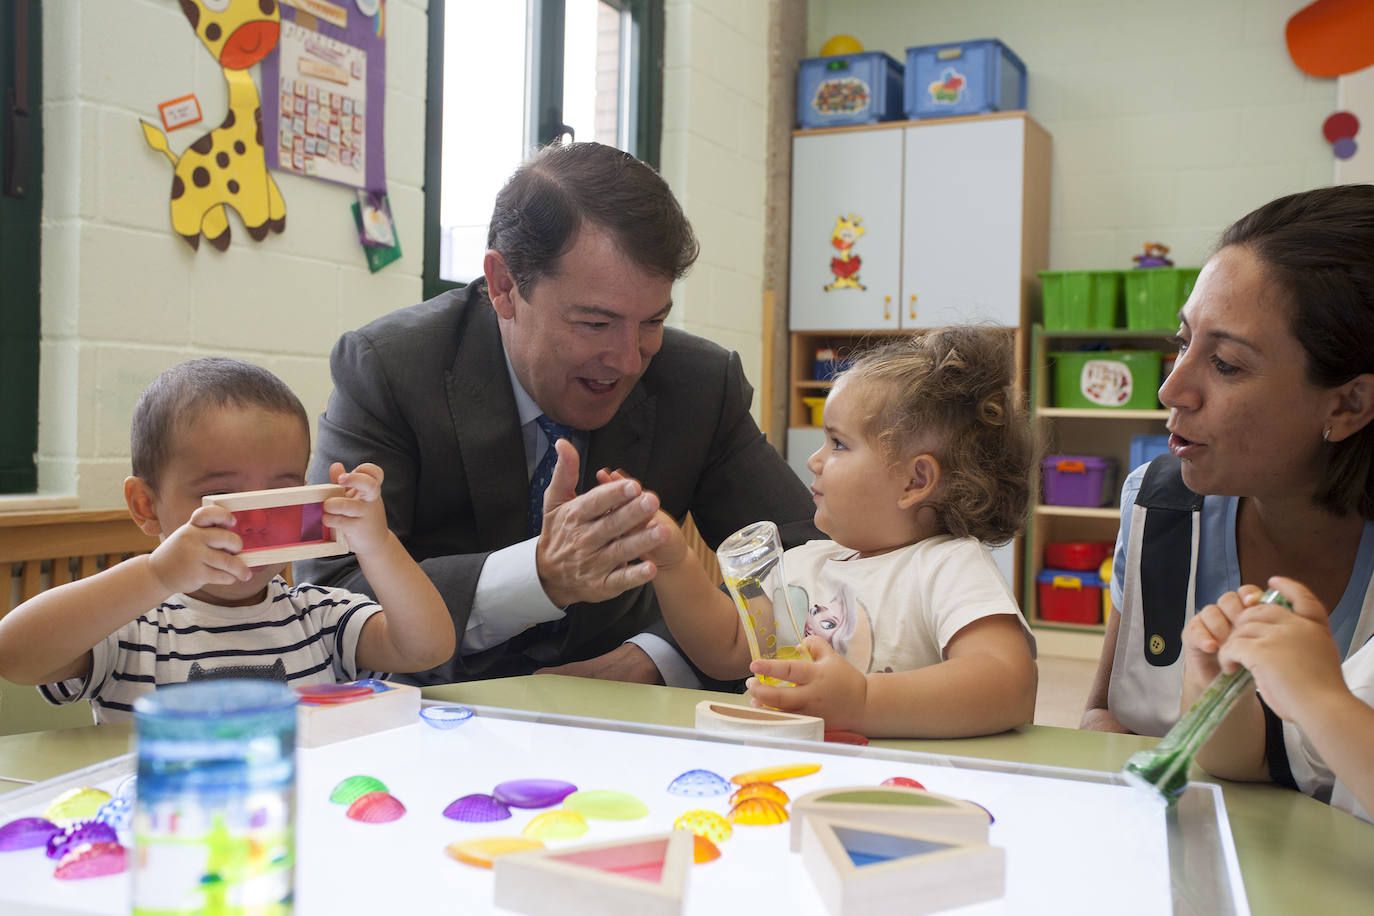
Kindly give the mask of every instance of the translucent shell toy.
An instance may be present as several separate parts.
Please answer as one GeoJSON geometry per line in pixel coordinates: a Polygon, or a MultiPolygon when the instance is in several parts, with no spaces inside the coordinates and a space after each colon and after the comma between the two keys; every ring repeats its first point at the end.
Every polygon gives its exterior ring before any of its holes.
{"type": "Polygon", "coordinates": [[[821,764],[815,763],[799,763],[773,766],[742,772],[731,777],[731,782],[737,785],[743,785],[755,782],[763,782],[774,783],[781,780],[809,775],[821,770],[821,764]]]}
{"type": "Polygon", "coordinates": [[[82,845],[94,843],[118,843],[115,829],[109,824],[96,820],[74,822],[53,836],[46,842],[46,856],[50,859],[63,859],[68,852],[82,845]]]}
{"type": "Polygon", "coordinates": [[[547,839],[573,839],[583,835],[590,829],[586,820],[579,812],[564,809],[545,812],[532,819],[521,832],[523,836],[542,840],[547,839]]]}
{"type": "Polygon", "coordinates": [[[733,807],[750,798],[764,798],[772,801],[780,805],[786,805],[790,800],[786,792],[771,783],[764,782],[746,783],[732,794],[728,803],[733,807]]]}
{"type": "Polygon", "coordinates": [[[133,806],[133,800],[117,794],[97,811],[96,820],[108,824],[119,834],[131,830],[133,806]]]}
{"type": "Polygon", "coordinates": [[[511,853],[545,848],[541,841],[527,837],[488,837],[451,843],[444,849],[450,857],[466,864],[483,868],[491,868],[495,858],[511,853]]]}
{"type": "Polygon", "coordinates": [[[373,777],[364,775],[355,775],[345,779],[336,786],[329,797],[330,801],[337,804],[350,804],[362,796],[372,792],[388,792],[387,787],[379,780],[373,777]]]}
{"type": "Polygon", "coordinates": [[[65,880],[80,879],[119,873],[125,871],[128,863],[125,848],[116,842],[97,842],[76,846],[65,855],[54,870],[54,877],[65,880]]]}
{"type": "Polygon", "coordinates": [[[45,811],[43,816],[63,828],[74,821],[89,820],[94,818],[100,807],[112,797],[107,791],[91,788],[75,788],[58,795],[45,811]]]}
{"type": "Polygon", "coordinates": [[[473,716],[474,712],[471,708],[459,705],[422,706],[419,715],[429,726],[442,730],[453,729],[465,722],[473,716]]]}
{"type": "Polygon", "coordinates": [[[673,828],[688,830],[700,837],[704,837],[716,843],[724,842],[732,836],[733,829],[731,823],[718,813],[704,809],[692,809],[682,814],[674,821],[673,828]]]}
{"type": "Polygon", "coordinates": [[[713,861],[721,857],[721,852],[712,840],[700,834],[694,834],[694,864],[702,864],[713,861]]]}
{"type": "Polygon", "coordinates": [[[587,818],[609,820],[633,820],[647,816],[649,809],[639,798],[616,790],[590,790],[575,792],[566,797],[563,802],[566,809],[580,813],[587,818]]]}
{"type": "Polygon", "coordinates": [[[685,772],[674,778],[666,789],[670,794],[687,797],[702,797],[726,794],[731,791],[732,784],[721,776],[711,771],[703,769],[694,769],[685,772]]]}
{"type": "Polygon", "coordinates": [[[61,832],[61,828],[45,818],[37,817],[25,817],[7,823],[0,827],[0,851],[13,851],[44,846],[52,836],[61,832]]]}
{"type": "Polygon", "coordinates": [[[480,793],[474,793],[458,798],[445,807],[442,813],[446,818],[473,823],[491,822],[511,818],[511,812],[509,807],[491,795],[480,793]]]}
{"type": "Polygon", "coordinates": [[[361,796],[351,803],[346,813],[349,818],[366,823],[381,823],[395,821],[405,814],[406,810],[403,804],[396,798],[383,791],[374,791],[361,796]]]}
{"type": "Polygon", "coordinates": [[[728,815],[729,820],[736,824],[751,825],[771,825],[785,822],[790,818],[787,810],[776,802],[764,797],[754,797],[745,799],[732,807],[728,815]]]}
{"type": "Polygon", "coordinates": [[[536,808],[549,807],[562,801],[571,794],[577,792],[578,787],[571,783],[559,780],[547,779],[520,779],[500,783],[493,789],[492,794],[495,798],[512,807],[525,808],[536,808]]]}
{"type": "Polygon", "coordinates": [[[896,776],[883,780],[880,785],[885,786],[908,787],[908,788],[925,789],[923,784],[911,778],[902,776],[896,776]]]}

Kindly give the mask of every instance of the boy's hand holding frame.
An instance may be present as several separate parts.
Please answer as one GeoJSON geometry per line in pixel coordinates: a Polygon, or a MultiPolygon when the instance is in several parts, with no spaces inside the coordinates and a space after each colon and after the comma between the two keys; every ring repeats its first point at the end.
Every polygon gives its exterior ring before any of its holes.
{"type": "Polygon", "coordinates": [[[235,514],[236,524],[233,530],[243,538],[244,546],[238,555],[252,568],[304,559],[344,554],[350,550],[342,532],[323,523],[323,502],[327,499],[345,496],[345,487],[335,484],[319,484],[205,496],[201,504],[222,507],[235,514]]]}

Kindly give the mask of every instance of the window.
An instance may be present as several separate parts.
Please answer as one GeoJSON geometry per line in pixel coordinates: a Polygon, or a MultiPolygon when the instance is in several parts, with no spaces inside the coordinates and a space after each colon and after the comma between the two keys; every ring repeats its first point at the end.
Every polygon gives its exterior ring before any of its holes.
{"type": "Polygon", "coordinates": [[[594,140],[618,147],[656,165],[660,128],[662,0],[534,0],[494,3],[477,0],[431,0],[429,7],[429,73],[427,109],[424,288],[426,297],[480,277],[488,222],[496,193],[529,151],[557,139],[594,140]]]}
{"type": "Polygon", "coordinates": [[[39,275],[40,219],[42,214],[41,47],[40,4],[34,0],[11,0],[0,5],[0,82],[4,125],[0,134],[0,251],[0,357],[0,493],[32,493],[38,488],[36,467],[39,341],[39,275]]]}

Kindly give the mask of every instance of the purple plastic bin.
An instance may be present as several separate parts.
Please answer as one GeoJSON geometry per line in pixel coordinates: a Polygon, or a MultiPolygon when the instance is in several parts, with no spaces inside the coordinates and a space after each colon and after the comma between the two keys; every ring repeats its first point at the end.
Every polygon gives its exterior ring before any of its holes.
{"type": "Polygon", "coordinates": [[[1042,461],[1044,484],[1044,502],[1049,505],[1100,507],[1112,504],[1114,495],[1116,466],[1116,459],[1094,456],[1070,455],[1050,455],[1042,461]]]}

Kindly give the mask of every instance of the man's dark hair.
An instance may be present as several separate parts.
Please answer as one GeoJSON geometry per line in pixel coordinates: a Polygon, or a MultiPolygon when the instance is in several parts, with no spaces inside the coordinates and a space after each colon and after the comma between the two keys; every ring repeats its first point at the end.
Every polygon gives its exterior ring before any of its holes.
{"type": "Polygon", "coordinates": [[[617,148],[590,142],[548,146],[519,168],[497,195],[486,247],[501,254],[515,283],[527,297],[541,278],[556,272],[558,259],[574,245],[579,229],[587,222],[610,233],[621,252],[644,271],[675,280],[684,275],[698,256],[699,246],[687,218],[665,181],[648,165],[617,148]]]}
{"type": "Polygon", "coordinates": [[[133,473],[154,489],[174,450],[178,430],[192,424],[206,408],[223,406],[256,407],[292,415],[299,419],[309,440],[309,420],[303,404],[284,382],[264,368],[239,360],[222,357],[205,357],[182,362],[162,372],[142,393],[136,405],[131,424],[131,456],[133,473]]]}
{"type": "MultiPolygon", "coordinates": [[[[1223,233],[1219,247],[1238,246],[1250,250],[1262,264],[1266,280],[1288,307],[1290,330],[1307,353],[1307,376],[1314,385],[1333,388],[1374,370],[1374,184],[1327,187],[1279,198],[1242,217],[1223,233]]],[[[1357,511],[1364,519],[1374,519],[1374,424],[1370,424],[1344,440],[1330,445],[1330,459],[1316,490],[1316,502],[1338,516],[1357,511]]]]}

